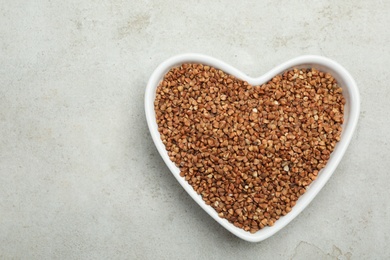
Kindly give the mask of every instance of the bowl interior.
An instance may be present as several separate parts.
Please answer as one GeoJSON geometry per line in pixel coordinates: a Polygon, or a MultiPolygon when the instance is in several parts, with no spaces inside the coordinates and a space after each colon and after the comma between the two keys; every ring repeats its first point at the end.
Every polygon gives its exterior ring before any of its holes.
{"type": "Polygon", "coordinates": [[[276,233],[285,226],[293,219],[311,202],[328,180],[334,171],[341,159],[350,141],[357,122],[359,111],[359,94],[355,82],[348,72],[341,66],[335,62],[326,58],[318,56],[303,56],[289,61],[275,68],[262,76],[258,78],[251,78],[227,64],[223,62],[204,55],[192,54],[188,54],[174,57],[161,64],[152,75],[148,84],[145,96],[145,108],[148,125],[154,142],[160,154],[168,167],[179,182],[188,193],[207,213],[228,230],[237,236],[245,240],[252,242],[257,242],[265,239],[276,233]],[[160,138],[155,116],[154,103],[156,89],[166,73],[173,67],[179,66],[184,63],[200,63],[212,66],[222,70],[253,85],[260,85],[272,79],[274,76],[292,68],[309,68],[313,67],[321,71],[331,73],[342,88],[344,97],[346,101],[344,115],[344,123],[340,142],[338,142],[327,164],[320,172],[316,180],[311,183],[307,190],[298,200],[292,211],[275,222],[274,226],[270,227],[266,227],[253,234],[236,227],[225,219],[219,218],[217,212],[210,206],[206,205],[202,199],[184,179],[179,175],[180,171],[169,158],[168,154],[160,138]]]}

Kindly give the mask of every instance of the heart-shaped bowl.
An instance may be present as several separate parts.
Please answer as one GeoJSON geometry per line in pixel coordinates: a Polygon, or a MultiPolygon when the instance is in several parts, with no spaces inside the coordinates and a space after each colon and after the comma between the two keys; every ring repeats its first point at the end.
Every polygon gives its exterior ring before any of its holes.
{"type": "Polygon", "coordinates": [[[161,156],[170,170],[177,180],[187,192],[200,206],[205,211],[220,224],[235,235],[247,241],[254,242],[259,242],[271,236],[283,228],[299,214],[314,198],[324,186],[335,170],[342,158],[350,142],[358,120],[360,107],[360,99],[358,89],[354,80],[348,71],[340,65],[334,61],[324,57],[311,55],[298,57],[290,60],[278,66],[261,76],[256,78],[249,77],[240,71],[229,65],[217,59],[205,55],[197,54],[185,54],[172,57],[160,64],[150,77],[146,90],[145,97],[145,109],[148,126],[153,140],[161,156]],[[326,165],[319,173],[317,179],[312,182],[307,188],[305,193],[299,198],[296,204],[288,214],[282,217],[271,227],[266,227],[253,234],[237,227],[230,223],[225,219],[220,218],[217,213],[212,207],[207,205],[191,186],[180,175],[180,170],[170,159],[166,149],[160,138],[154,106],[154,102],[156,94],[156,89],[166,73],[173,67],[179,66],[184,63],[198,63],[215,67],[242,80],[246,81],[253,86],[262,85],[277,75],[282,73],[287,70],[294,68],[315,68],[321,71],[331,73],[342,89],[346,101],[344,113],[344,121],[341,135],[341,139],[337,144],[326,165]]]}

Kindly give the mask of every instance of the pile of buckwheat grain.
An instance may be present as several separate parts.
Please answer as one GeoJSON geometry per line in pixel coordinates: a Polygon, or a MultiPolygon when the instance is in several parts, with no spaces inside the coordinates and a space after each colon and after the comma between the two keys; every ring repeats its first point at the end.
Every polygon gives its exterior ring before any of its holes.
{"type": "Polygon", "coordinates": [[[342,94],[342,90],[331,75],[314,69],[292,69],[276,76],[268,82],[260,86],[252,86],[216,68],[199,64],[185,64],[170,70],[158,86],[154,103],[158,128],[162,140],[172,161],[180,168],[180,174],[204,200],[206,204],[212,206],[221,218],[225,218],[236,226],[252,233],[266,226],[271,226],[282,216],[290,212],[297,200],[326,164],[341,134],[345,100],[342,94]]]}

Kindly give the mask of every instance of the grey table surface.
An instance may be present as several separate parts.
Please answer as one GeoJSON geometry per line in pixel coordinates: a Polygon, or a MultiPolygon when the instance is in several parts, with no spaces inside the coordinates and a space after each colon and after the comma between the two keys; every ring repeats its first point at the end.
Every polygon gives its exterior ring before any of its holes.
{"type": "Polygon", "coordinates": [[[241,1],[130,1],[114,0],[92,1],[2,0],[0,4],[0,259],[292,259],[390,259],[390,203],[389,174],[390,86],[390,1],[241,1]],[[347,68],[357,81],[361,96],[361,114],[357,129],[345,156],[331,179],[307,209],[284,229],[272,237],[260,243],[248,243],[232,235],[206,214],[187,194],[174,178],[160,157],[149,135],[144,114],[144,90],[149,77],[158,64],[171,56],[187,52],[204,53],[220,59],[253,76],[258,76],[288,59],[305,54],[318,54],[334,59],[347,68]]]}

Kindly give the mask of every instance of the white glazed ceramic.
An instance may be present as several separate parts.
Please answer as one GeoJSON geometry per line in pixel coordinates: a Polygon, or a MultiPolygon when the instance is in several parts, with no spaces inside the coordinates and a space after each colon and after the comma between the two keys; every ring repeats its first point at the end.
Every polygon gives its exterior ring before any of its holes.
{"type": "Polygon", "coordinates": [[[343,156],[350,142],[358,120],[360,105],[359,93],[356,84],[354,80],[347,70],[337,63],[327,58],[319,56],[303,56],[295,58],[286,62],[257,78],[252,78],[231,66],[219,60],[208,56],[197,54],[185,54],[170,58],[158,66],[151,76],[148,83],[145,95],[145,108],[147,121],[152,138],[161,156],[172,173],[187,192],[201,207],[204,210],[220,224],[235,235],[247,241],[254,242],[259,242],[271,236],[283,228],[299,214],[310,203],[323,187],[332,175],[343,156]],[[215,210],[210,206],[206,205],[202,199],[184,179],[179,175],[180,171],[170,159],[164,145],[161,140],[155,116],[154,103],[156,88],[163,77],[170,69],[184,63],[199,63],[212,66],[245,81],[252,85],[260,85],[268,81],[276,75],[294,67],[297,68],[314,67],[322,71],[331,73],[342,87],[344,96],[346,100],[344,120],[343,128],[340,141],[336,146],[325,168],[321,170],[317,178],[307,189],[306,193],[300,197],[291,212],[277,220],[273,227],[266,227],[253,234],[250,233],[236,227],[225,219],[219,218],[215,210]]]}

